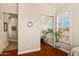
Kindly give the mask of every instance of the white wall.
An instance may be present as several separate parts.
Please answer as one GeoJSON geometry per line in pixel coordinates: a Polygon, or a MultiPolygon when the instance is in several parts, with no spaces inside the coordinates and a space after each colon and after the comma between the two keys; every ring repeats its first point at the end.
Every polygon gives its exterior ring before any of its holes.
{"type": "Polygon", "coordinates": [[[18,25],[18,50],[19,52],[17,53],[26,53],[34,51],[36,51],[40,50],[40,17],[37,13],[36,15],[37,10],[35,6],[31,4],[19,4],[19,14],[18,18],[19,16],[18,25]],[[33,24],[33,25],[30,29],[27,25],[27,24],[30,20],[33,24]]]}
{"type": "Polygon", "coordinates": [[[19,4],[19,14],[18,19],[19,17],[18,24],[18,50],[19,52],[17,53],[26,53],[40,50],[40,23],[41,15],[54,15],[54,11],[54,10],[49,8],[43,7],[39,5],[35,4],[19,4]],[[27,24],[30,20],[31,21],[33,22],[33,25],[30,29],[27,25],[27,24]],[[52,10],[53,12],[51,12],[52,10]]]}
{"type": "MultiPolygon", "coordinates": [[[[79,23],[79,12],[78,14],[79,10],[79,4],[64,4],[66,5],[61,6],[63,7],[57,8],[56,13],[57,11],[57,15],[61,14],[66,11],[70,11],[71,19],[71,35],[72,39],[71,37],[72,41],[72,46],[74,46],[79,45],[79,38],[78,40],[79,36],[78,37],[79,33],[79,25],[78,27],[79,23]]],[[[65,50],[67,48],[71,49],[69,48],[72,48],[70,46],[66,44],[67,46],[64,45],[65,50]]],[[[62,43],[61,45],[63,45],[62,43]]]]}
{"type": "Polygon", "coordinates": [[[41,4],[39,2],[38,7],[39,5],[39,11],[41,12],[38,12],[42,15],[51,16],[55,16],[56,10],[56,8],[52,6],[51,8],[49,5],[41,4]]]}
{"type": "Polygon", "coordinates": [[[17,14],[18,13],[18,9],[17,5],[18,7],[17,3],[1,3],[0,6],[2,12],[13,13],[17,14]]]}
{"type": "Polygon", "coordinates": [[[1,43],[2,39],[2,17],[0,12],[0,54],[2,49],[2,43],[1,45],[2,41],[1,43]]]}

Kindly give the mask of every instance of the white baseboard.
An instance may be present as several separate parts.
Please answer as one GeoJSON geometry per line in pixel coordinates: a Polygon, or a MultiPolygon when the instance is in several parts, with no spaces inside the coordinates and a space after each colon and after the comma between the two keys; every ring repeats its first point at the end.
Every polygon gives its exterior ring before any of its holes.
{"type": "Polygon", "coordinates": [[[67,53],[69,53],[69,51],[60,47],[59,49],[67,53]]]}
{"type": "MultiPolygon", "coordinates": [[[[69,53],[69,51],[60,47],[59,49],[67,53],[69,53]]],[[[52,43],[45,41],[46,43],[54,47],[54,45],[52,43]]]]}
{"type": "Polygon", "coordinates": [[[52,46],[53,46],[53,43],[47,42],[46,43],[48,44],[52,46]]]}
{"type": "Polygon", "coordinates": [[[13,39],[8,41],[13,41],[17,42],[19,40],[15,40],[13,39]]]}
{"type": "Polygon", "coordinates": [[[30,53],[31,52],[40,51],[40,48],[35,48],[37,49],[32,49],[24,51],[18,51],[18,54],[30,53]]]}

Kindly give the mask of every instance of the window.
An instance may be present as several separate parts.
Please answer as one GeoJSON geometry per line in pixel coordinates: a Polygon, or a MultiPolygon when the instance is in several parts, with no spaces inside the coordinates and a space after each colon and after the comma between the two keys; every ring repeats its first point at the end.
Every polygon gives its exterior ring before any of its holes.
{"type": "Polygon", "coordinates": [[[57,31],[60,31],[61,32],[61,36],[59,40],[61,42],[71,44],[71,38],[70,35],[71,37],[70,33],[71,35],[70,31],[71,33],[70,28],[71,28],[70,25],[71,21],[70,23],[70,13],[68,12],[66,12],[58,16],[57,17],[57,31]]]}

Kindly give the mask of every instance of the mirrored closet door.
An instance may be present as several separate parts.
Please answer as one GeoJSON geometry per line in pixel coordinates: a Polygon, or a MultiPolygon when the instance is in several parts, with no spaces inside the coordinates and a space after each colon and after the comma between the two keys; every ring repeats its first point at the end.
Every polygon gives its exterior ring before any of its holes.
{"type": "Polygon", "coordinates": [[[66,12],[65,12],[57,16],[57,30],[60,34],[59,42],[68,44],[72,44],[71,35],[71,25],[70,12],[68,11],[66,12]]]}

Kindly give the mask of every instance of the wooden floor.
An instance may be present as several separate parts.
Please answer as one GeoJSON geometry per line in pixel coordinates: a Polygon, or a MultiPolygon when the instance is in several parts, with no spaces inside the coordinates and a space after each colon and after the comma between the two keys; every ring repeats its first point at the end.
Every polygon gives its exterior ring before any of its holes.
{"type": "Polygon", "coordinates": [[[16,41],[9,41],[8,44],[9,42],[8,46],[4,49],[4,51],[8,51],[16,49],[18,49],[18,42],[16,41]]]}
{"type": "Polygon", "coordinates": [[[1,56],[67,56],[68,54],[62,51],[51,46],[46,43],[42,42],[41,47],[41,51],[34,52],[22,54],[18,55],[17,52],[17,50],[4,51],[1,55],[0,53],[1,56]]]}

